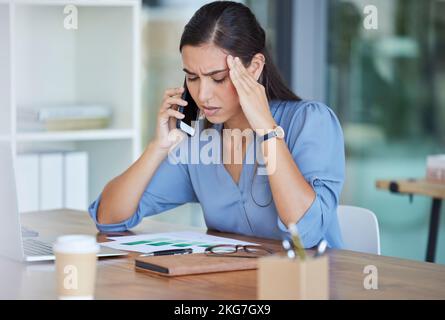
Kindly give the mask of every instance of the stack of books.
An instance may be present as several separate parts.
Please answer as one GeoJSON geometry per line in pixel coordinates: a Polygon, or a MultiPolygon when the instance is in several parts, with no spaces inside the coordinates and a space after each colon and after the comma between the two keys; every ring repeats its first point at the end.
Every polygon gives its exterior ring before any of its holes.
{"type": "Polygon", "coordinates": [[[18,108],[18,129],[22,131],[51,131],[74,130],[99,129],[108,127],[110,123],[112,115],[111,108],[101,105],[95,105],[65,105],[48,107],[34,108],[18,108]]]}
{"type": "Polygon", "coordinates": [[[435,182],[445,183],[445,155],[432,155],[427,157],[427,172],[426,177],[428,181],[435,182]]]}

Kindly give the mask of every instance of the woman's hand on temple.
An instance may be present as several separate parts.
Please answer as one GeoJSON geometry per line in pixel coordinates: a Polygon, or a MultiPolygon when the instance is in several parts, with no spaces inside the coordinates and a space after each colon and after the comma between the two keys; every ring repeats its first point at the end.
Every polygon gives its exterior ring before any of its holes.
{"type": "Polygon", "coordinates": [[[227,61],[230,71],[230,77],[237,91],[242,109],[252,128],[256,131],[263,129],[272,129],[276,124],[271,113],[270,112],[268,100],[264,86],[257,82],[256,80],[243,65],[241,61],[238,57],[234,58],[228,54],[227,61]]]}

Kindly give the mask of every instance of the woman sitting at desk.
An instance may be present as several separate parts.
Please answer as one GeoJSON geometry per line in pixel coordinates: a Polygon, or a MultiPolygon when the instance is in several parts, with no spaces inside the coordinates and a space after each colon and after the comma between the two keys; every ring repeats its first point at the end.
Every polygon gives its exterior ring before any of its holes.
{"type": "MultiPolygon", "coordinates": [[[[260,176],[257,164],[227,162],[216,164],[171,163],[168,156],[175,144],[170,137],[175,128],[176,119],[183,119],[177,105],[188,107],[181,98],[184,88],[166,89],[158,115],[156,135],[136,162],[120,175],[109,182],[97,200],[91,204],[89,211],[99,230],[106,232],[126,230],[135,226],[145,217],[159,213],[189,202],[199,202],[202,207],[206,224],[209,229],[280,240],[287,231],[287,226],[296,222],[304,247],[314,247],[324,238],[330,247],[342,247],[342,241],[336,212],[343,183],[345,166],[343,137],[340,125],[332,110],[318,102],[302,100],[289,90],[281,79],[266,47],[265,33],[248,7],[238,3],[225,1],[207,4],[198,10],[184,28],[180,44],[180,49],[188,90],[205,118],[205,123],[219,133],[226,129],[252,130],[259,141],[257,149],[267,161],[265,165],[266,174],[260,176]]],[[[237,143],[220,135],[223,153],[233,154],[241,150],[243,160],[255,148],[242,139],[237,143]]]]}

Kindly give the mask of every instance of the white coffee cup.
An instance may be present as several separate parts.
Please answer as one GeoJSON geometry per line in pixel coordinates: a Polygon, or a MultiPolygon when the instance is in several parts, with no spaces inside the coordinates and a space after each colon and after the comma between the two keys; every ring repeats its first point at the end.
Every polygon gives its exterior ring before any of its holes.
{"type": "Polygon", "coordinates": [[[56,259],[56,269],[57,291],[59,299],[93,299],[95,286],[96,270],[97,254],[99,250],[99,246],[96,241],[95,237],[86,235],[67,235],[59,237],[53,247],[56,259]]]}

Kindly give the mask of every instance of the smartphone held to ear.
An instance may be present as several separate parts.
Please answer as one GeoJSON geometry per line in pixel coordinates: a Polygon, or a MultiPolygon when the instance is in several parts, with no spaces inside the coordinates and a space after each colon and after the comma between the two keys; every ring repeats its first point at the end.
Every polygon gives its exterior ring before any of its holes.
{"type": "Polygon", "coordinates": [[[188,102],[187,106],[178,106],[178,111],[184,114],[186,116],[182,119],[177,119],[176,126],[179,130],[180,129],[185,132],[190,136],[194,136],[195,132],[195,127],[199,117],[200,112],[197,105],[191,96],[189,92],[185,80],[184,82],[184,91],[181,98],[188,102]]]}

